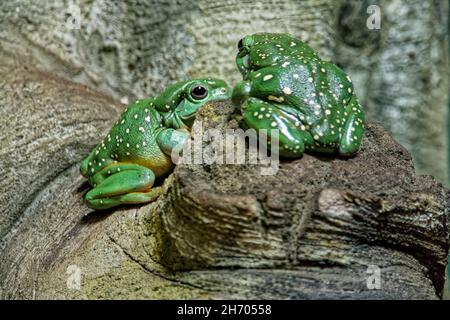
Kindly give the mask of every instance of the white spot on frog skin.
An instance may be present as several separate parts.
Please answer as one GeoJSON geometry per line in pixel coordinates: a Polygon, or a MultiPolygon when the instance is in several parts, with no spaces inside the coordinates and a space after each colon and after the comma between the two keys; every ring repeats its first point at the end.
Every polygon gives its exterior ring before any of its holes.
{"type": "Polygon", "coordinates": [[[165,105],[166,110],[167,109],[170,109],[170,106],[169,105],[165,105]]]}
{"type": "Polygon", "coordinates": [[[129,128],[127,128],[126,131],[127,135],[130,131],[129,128]]]}
{"type": "Polygon", "coordinates": [[[314,135],[313,139],[314,137],[314,140],[319,140],[319,136],[318,135],[314,135]]]}
{"type": "Polygon", "coordinates": [[[287,67],[290,63],[288,62],[284,62],[282,65],[283,68],[287,67]]]}
{"type": "Polygon", "coordinates": [[[347,75],[346,77],[349,82],[352,82],[351,78],[347,75]]]}
{"type": "Polygon", "coordinates": [[[140,145],[138,144],[136,144],[136,148],[140,148],[140,145]]]}
{"type": "Polygon", "coordinates": [[[257,117],[255,116],[258,116],[258,112],[254,112],[253,115],[253,116],[257,117]]]}
{"type": "Polygon", "coordinates": [[[352,91],[352,90],[349,86],[348,91],[350,94],[352,91]]]}
{"type": "Polygon", "coordinates": [[[139,132],[140,130],[143,134],[145,131],[145,129],[143,127],[139,127],[139,132]]]}
{"type": "Polygon", "coordinates": [[[119,168],[117,168],[117,172],[120,172],[122,170],[119,168]]]}
{"type": "Polygon", "coordinates": [[[329,115],[331,114],[331,111],[327,109],[325,112],[328,116],[329,115]]]}
{"type": "Polygon", "coordinates": [[[258,118],[258,119],[262,119],[263,117],[263,115],[259,115],[258,118]]]}
{"type": "Polygon", "coordinates": [[[146,142],[144,140],[142,143],[143,146],[146,146],[146,142]]]}
{"type": "Polygon", "coordinates": [[[295,42],[291,42],[290,45],[292,47],[296,45],[296,43],[295,42]]]}
{"type": "Polygon", "coordinates": [[[147,113],[149,112],[147,111],[149,111],[146,107],[144,111],[147,113]]]}
{"type": "Polygon", "coordinates": [[[317,110],[313,113],[318,116],[320,115],[320,112],[317,110]]]}
{"type": "Polygon", "coordinates": [[[274,120],[272,123],[271,121],[271,126],[274,127],[278,126],[277,125],[277,124],[274,120]]]}
{"type": "Polygon", "coordinates": [[[257,73],[255,76],[255,78],[258,78],[261,74],[262,73],[257,73]]]}
{"type": "Polygon", "coordinates": [[[259,110],[261,111],[265,111],[265,108],[263,107],[259,110]]]}
{"type": "Polygon", "coordinates": [[[323,68],[320,69],[322,73],[323,72],[327,71],[323,68]]]}
{"type": "Polygon", "coordinates": [[[135,114],[134,117],[136,120],[138,118],[138,114],[135,114]]]}
{"type": "Polygon", "coordinates": [[[121,122],[121,124],[124,124],[125,122],[124,118],[121,122]]]}
{"type": "Polygon", "coordinates": [[[298,74],[294,74],[293,76],[296,80],[297,78],[298,80],[299,76],[298,74]]]}
{"type": "Polygon", "coordinates": [[[305,131],[306,129],[307,128],[303,125],[299,128],[301,128],[301,130],[305,131]]]}
{"type": "Polygon", "coordinates": [[[146,122],[150,122],[150,116],[147,116],[145,119],[146,122]]]}
{"type": "Polygon", "coordinates": [[[308,80],[311,84],[313,82],[313,78],[311,77],[309,77],[308,80]]]}
{"type": "Polygon", "coordinates": [[[265,75],[263,78],[264,81],[267,81],[273,78],[273,75],[269,74],[270,75],[265,75]]]}
{"type": "Polygon", "coordinates": [[[283,88],[283,92],[287,95],[288,95],[292,94],[292,90],[288,87],[284,87],[286,88],[283,88]]]}

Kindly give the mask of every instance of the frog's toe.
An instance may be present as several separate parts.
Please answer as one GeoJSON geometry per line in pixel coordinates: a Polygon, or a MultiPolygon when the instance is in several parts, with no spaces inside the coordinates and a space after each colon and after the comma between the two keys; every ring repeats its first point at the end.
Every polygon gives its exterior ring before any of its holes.
{"type": "Polygon", "coordinates": [[[140,204],[152,202],[158,198],[162,191],[162,187],[155,187],[146,192],[133,192],[117,196],[101,198],[96,198],[88,192],[85,197],[86,202],[89,207],[96,210],[103,210],[107,209],[124,204],[140,204]]]}
{"type": "Polygon", "coordinates": [[[354,156],[352,155],[356,154],[359,148],[351,145],[341,145],[338,151],[339,155],[347,157],[354,156]]]}
{"type": "Polygon", "coordinates": [[[145,192],[139,192],[129,193],[124,195],[120,197],[121,204],[135,204],[148,203],[153,201],[157,199],[162,192],[162,188],[160,187],[156,187],[149,190],[151,191],[145,192]]]}

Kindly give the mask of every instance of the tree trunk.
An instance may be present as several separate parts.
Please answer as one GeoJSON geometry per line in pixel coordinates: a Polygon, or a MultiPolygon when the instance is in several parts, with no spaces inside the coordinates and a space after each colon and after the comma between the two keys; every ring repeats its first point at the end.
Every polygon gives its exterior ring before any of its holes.
{"type": "MultiPolygon", "coordinates": [[[[153,95],[173,81],[196,76],[214,75],[235,83],[240,77],[234,65],[237,42],[243,35],[259,31],[289,32],[305,40],[325,58],[339,63],[352,77],[369,119],[379,120],[411,153],[418,172],[432,174],[441,182],[448,183],[447,109],[449,92],[448,33],[444,33],[448,17],[448,1],[335,1],[331,0],[235,1],[187,1],[163,0],[150,4],[145,1],[115,2],[105,0],[62,2],[19,0],[0,3],[0,172],[4,180],[0,188],[0,298],[409,298],[438,298],[442,293],[446,252],[448,248],[448,192],[429,176],[416,176],[410,157],[379,125],[369,125],[361,154],[349,161],[311,157],[283,162],[277,176],[258,177],[253,166],[179,166],[163,185],[166,192],[156,203],[136,208],[123,208],[103,214],[93,214],[81,200],[86,187],[78,173],[79,163],[122,111],[119,102],[153,95]],[[367,29],[367,6],[374,3],[381,7],[381,30],[367,29]],[[366,283],[380,270],[382,290],[370,290],[366,283]],[[81,291],[69,285],[74,270],[82,271],[81,291]],[[76,18],[80,8],[80,24],[67,18],[68,11],[76,18]]],[[[231,106],[224,104],[221,111],[210,107],[205,111],[218,121],[210,123],[201,112],[204,122],[223,128],[229,124],[231,106]]]]}
{"type": "MultiPolygon", "coordinates": [[[[93,298],[160,298],[171,299],[194,298],[256,298],[260,299],[311,298],[399,298],[436,299],[442,295],[448,246],[447,212],[450,202],[448,191],[429,176],[416,176],[410,156],[380,125],[368,124],[361,152],[353,159],[325,158],[307,155],[300,159],[281,161],[277,175],[261,175],[261,165],[202,165],[180,164],[163,183],[163,196],[149,205],[99,212],[88,209],[82,199],[88,186],[79,173],[79,159],[117,117],[119,108],[111,99],[84,87],[26,67],[11,66],[0,69],[3,91],[0,110],[1,128],[7,138],[1,147],[0,166],[5,183],[1,186],[2,230],[0,269],[0,298],[16,299],[93,298]],[[28,132],[20,131],[24,128],[33,128],[28,132]]],[[[204,107],[197,116],[196,125],[203,122],[204,130],[237,128],[230,101],[204,107]]]]}

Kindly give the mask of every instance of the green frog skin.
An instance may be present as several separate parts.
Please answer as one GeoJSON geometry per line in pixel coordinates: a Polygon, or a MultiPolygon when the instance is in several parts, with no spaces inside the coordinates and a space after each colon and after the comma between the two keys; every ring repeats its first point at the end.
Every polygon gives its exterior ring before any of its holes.
{"type": "Polygon", "coordinates": [[[266,129],[270,135],[271,129],[279,129],[279,155],[286,157],[299,157],[306,151],[347,156],[355,154],[360,146],[364,129],[364,115],[354,91],[351,79],[337,66],[320,58],[315,51],[302,41],[288,34],[261,33],[247,36],[239,41],[236,64],[244,79],[236,85],[233,91],[233,102],[239,106],[246,126],[257,130],[266,129]]]}
{"type": "Polygon", "coordinates": [[[160,188],[153,188],[155,179],[168,174],[172,170],[174,165],[171,159],[172,151],[186,140],[189,136],[189,131],[194,121],[197,110],[208,102],[229,99],[231,95],[231,90],[225,82],[219,79],[207,78],[180,82],[172,85],[154,99],[139,100],[128,106],[104,139],[83,161],[80,168],[81,173],[88,181],[93,188],[84,196],[89,207],[99,210],[106,209],[123,204],[137,204],[151,202],[159,195],[160,188]]]}

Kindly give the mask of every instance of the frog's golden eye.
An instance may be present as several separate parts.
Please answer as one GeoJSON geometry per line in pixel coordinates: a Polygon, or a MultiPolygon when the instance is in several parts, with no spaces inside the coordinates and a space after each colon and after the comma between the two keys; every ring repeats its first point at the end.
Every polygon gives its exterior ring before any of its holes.
{"type": "Polygon", "coordinates": [[[240,52],[243,48],[243,39],[241,38],[238,43],[238,49],[240,52]]]}
{"type": "Polygon", "coordinates": [[[208,89],[204,86],[200,84],[192,88],[191,93],[192,98],[199,100],[204,99],[208,94],[208,89]]]}

